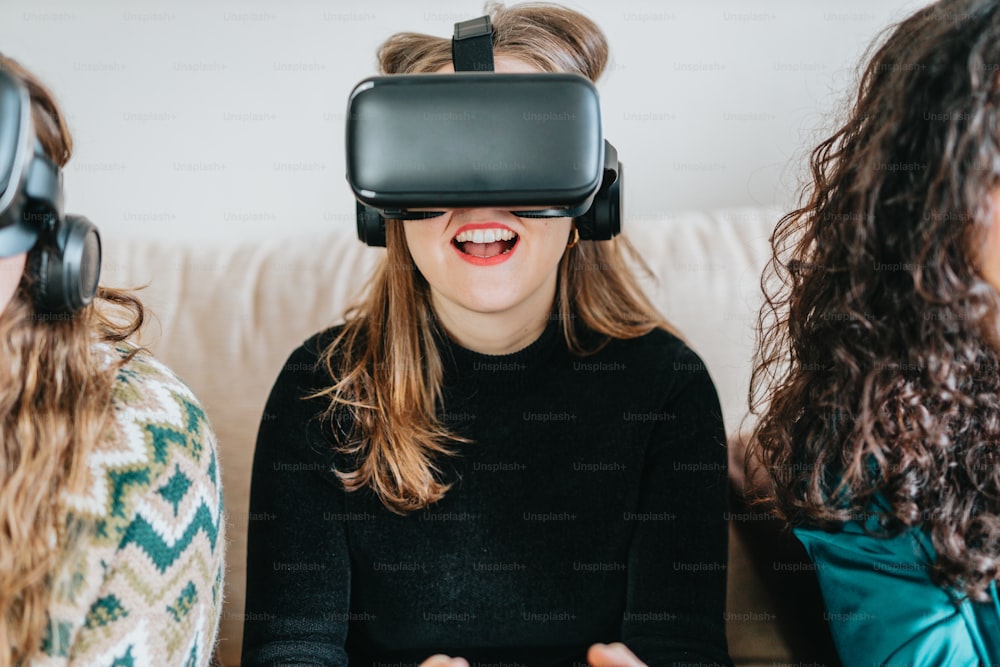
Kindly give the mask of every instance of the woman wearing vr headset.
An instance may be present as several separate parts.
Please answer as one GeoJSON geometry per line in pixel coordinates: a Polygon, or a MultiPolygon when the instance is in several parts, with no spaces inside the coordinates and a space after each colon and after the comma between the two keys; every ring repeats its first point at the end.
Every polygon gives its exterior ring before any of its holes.
{"type": "Polygon", "coordinates": [[[815,561],[833,636],[844,665],[970,666],[1000,663],[1000,600],[996,594],[1000,553],[1000,127],[1000,3],[995,0],[948,0],[927,6],[895,26],[871,53],[862,75],[857,99],[845,124],[811,153],[813,181],[802,207],[783,218],[772,239],[774,254],[765,285],[772,286],[760,320],[761,335],[753,382],[754,409],[763,414],[756,427],[754,449],[772,478],[775,504],[815,561]]]}
{"type": "MultiPolygon", "coordinates": [[[[292,354],[273,388],[259,431],[251,490],[243,666],[282,664],[453,664],[730,665],[724,628],[727,484],[723,425],[716,390],[701,360],[665,325],[626,266],[622,240],[581,240],[573,218],[528,219],[501,208],[455,208],[426,220],[386,221],[386,257],[346,324],[318,333],[292,354]]],[[[552,4],[491,7],[496,72],[574,72],[596,82],[607,62],[607,43],[598,26],[576,12],[552,4]]],[[[388,39],[378,54],[383,74],[452,73],[451,41],[405,32],[388,39]]]]}
{"type": "Polygon", "coordinates": [[[214,438],[202,410],[188,388],[150,355],[127,342],[143,323],[144,309],[132,293],[97,286],[101,257],[96,229],[83,218],[61,215],[61,167],[69,160],[73,144],[62,113],[43,83],[13,60],[0,55],[0,127],[3,181],[0,196],[0,443],[0,667],[24,665],[208,665],[213,654],[221,605],[224,545],[218,463],[214,438]]]}

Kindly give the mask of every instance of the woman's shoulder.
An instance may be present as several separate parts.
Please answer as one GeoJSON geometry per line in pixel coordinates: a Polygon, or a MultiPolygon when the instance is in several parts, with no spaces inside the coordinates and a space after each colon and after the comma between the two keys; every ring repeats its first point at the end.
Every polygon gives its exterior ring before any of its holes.
{"type": "Polygon", "coordinates": [[[275,392],[286,399],[293,395],[298,398],[329,386],[332,380],[324,360],[326,353],[345,326],[341,324],[321,330],[310,336],[290,352],[278,372],[272,391],[272,399],[275,392]]]}
{"type": "Polygon", "coordinates": [[[112,436],[135,447],[151,444],[155,461],[166,460],[176,453],[181,452],[198,459],[217,456],[215,437],[204,408],[189,386],[161,361],[146,350],[120,344],[114,347],[114,352],[123,362],[118,369],[112,388],[111,403],[114,425],[112,436]]]}
{"type": "Polygon", "coordinates": [[[631,372],[647,375],[652,373],[661,378],[670,386],[681,386],[693,382],[704,382],[714,387],[707,367],[701,357],[678,335],[664,328],[658,327],[641,336],[627,339],[613,339],[602,352],[605,363],[618,364],[619,369],[627,374],[631,372]]]}
{"type": "Polygon", "coordinates": [[[853,519],[833,527],[823,527],[811,525],[803,525],[793,528],[793,532],[816,562],[835,560],[843,564],[853,561],[875,569],[882,567],[894,569],[908,569],[929,571],[935,559],[933,548],[929,537],[921,526],[913,526],[890,532],[880,528],[872,518],[864,519],[853,519]]]}
{"type": "Polygon", "coordinates": [[[197,406],[200,410],[200,404],[191,389],[166,365],[146,349],[136,347],[128,343],[120,343],[113,345],[106,345],[99,348],[104,356],[105,364],[118,366],[111,395],[113,409],[118,410],[130,408],[148,411],[165,411],[173,412],[176,407],[197,406]]]}
{"type": "Polygon", "coordinates": [[[701,361],[696,352],[677,334],[663,327],[655,327],[647,333],[633,338],[614,338],[607,347],[614,353],[632,356],[641,356],[657,363],[672,363],[676,361],[689,362],[693,360],[701,361]]]}
{"type": "MultiPolygon", "coordinates": [[[[345,328],[345,324],[339,324],[321,330],[311,335],[292,351],[288,358],[290,363],[309,364],[311,369],[321,359],[345,328]]],[[[303,367],[295,370],[305,370],[303,367]]]]}

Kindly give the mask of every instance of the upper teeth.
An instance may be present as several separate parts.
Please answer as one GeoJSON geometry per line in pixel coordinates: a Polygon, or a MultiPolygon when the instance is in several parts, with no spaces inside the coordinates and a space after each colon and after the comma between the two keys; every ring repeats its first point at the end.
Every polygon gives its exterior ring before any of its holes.
{"type": "Polygon", "coordinates": [[[455,237],[456,242],[491,243],[502,240],[506,241],[515,238],[516,234],[511,230],[495,228],[493,229],[483,229],[469,230],[462,232],[455,237]]]}

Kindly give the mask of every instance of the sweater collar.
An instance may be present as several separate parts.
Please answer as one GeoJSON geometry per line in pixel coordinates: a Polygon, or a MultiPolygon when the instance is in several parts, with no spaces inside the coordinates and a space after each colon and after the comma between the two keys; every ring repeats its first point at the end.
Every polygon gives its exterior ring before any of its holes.
{"type": "Polygon", "coordinates": [[[525,347],[509,354],[493,355],[480,353],[463,347],[444,332],[438,332],[436,338],[444,369],[445,384],[473,385],[482,389],[488,388],[498,390],[523,388],[533,379],[540,368],[545,367],[562,340],[561,321],[557,313],[549,317],[545,328],[539,337],[525,347]]]}

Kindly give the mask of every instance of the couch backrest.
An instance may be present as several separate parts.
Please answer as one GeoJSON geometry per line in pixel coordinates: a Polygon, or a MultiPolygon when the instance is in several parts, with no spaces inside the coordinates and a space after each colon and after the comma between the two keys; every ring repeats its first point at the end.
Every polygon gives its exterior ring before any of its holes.
{"type": "MultiPolygon", "coordinates": [[[[229,538],[227,583],[221,631],[221,656],[226,665],[238,665],[244,609],[246,535],[250,474],[257,426],[269,389],[288,353],[313,333],[338,321],[384,251],[366,248],[356,240],[353,228],[334,229],[322,237],[285,238],[252,245],[184,245],[122,239],[106,239],[103,283],[115,286],[149,285],[140,294],[156,318],[147,329],[142,341],[189,384],[203,403],[219,439],[229,538]]],[[[759,275],[768,255],[768,237],[781,212],[767,207],[668,215],[659,220],[625,221],[626,233],[656,276],[643,282],[655,303],[705,361],[718,387],[728,431],[733,435],[744,415],[754,319],[759,302],[759,275]]]]}

